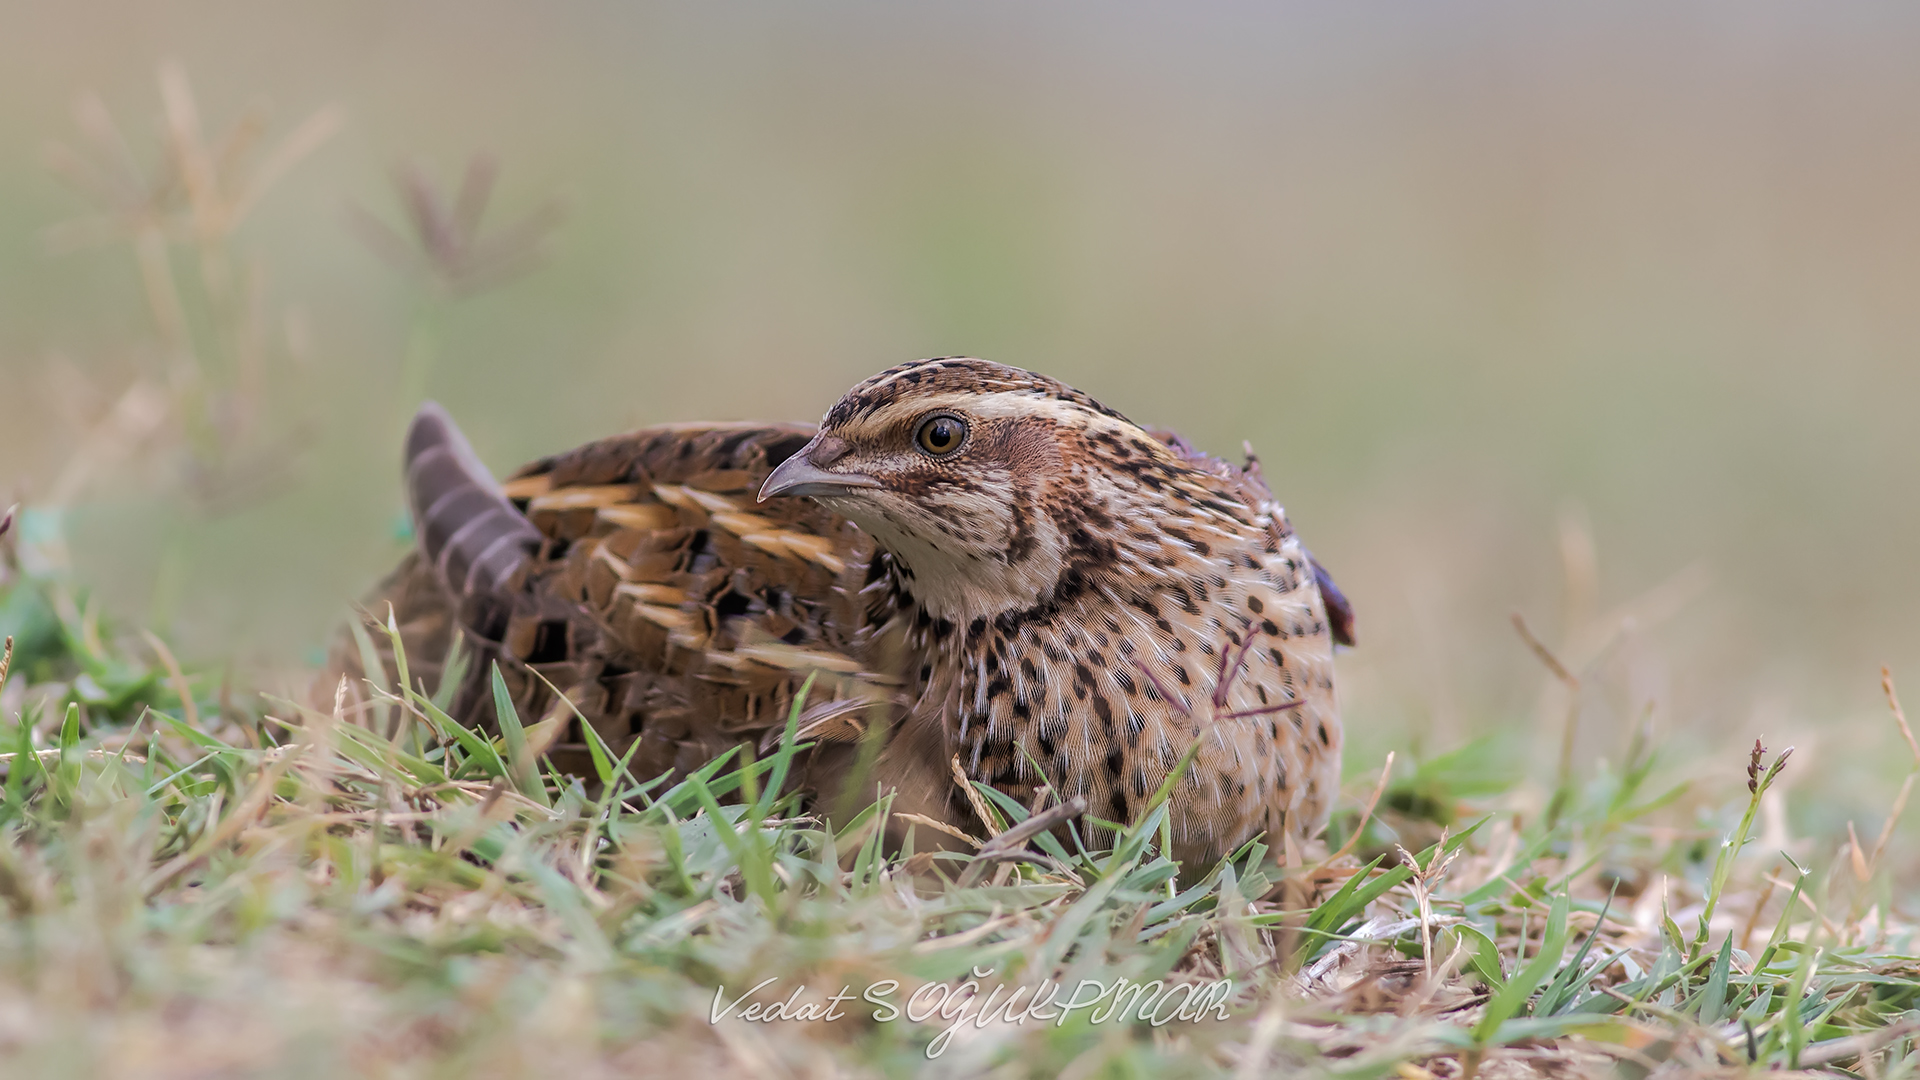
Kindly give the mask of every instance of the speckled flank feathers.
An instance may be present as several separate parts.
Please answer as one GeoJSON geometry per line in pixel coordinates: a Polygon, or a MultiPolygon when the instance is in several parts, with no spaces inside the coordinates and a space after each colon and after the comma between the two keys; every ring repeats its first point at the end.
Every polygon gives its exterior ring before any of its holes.
{"type": "MultiPolygon", "coordinates": [[[[636,772],[692,769],[738,741],[767,742],[808,673],[819,673],[803,730],[823,748],[801,782],[823,788],[844,775],[852,744],[875,719],[894,728],[875,778],[899,787],[912,808],[968,826],[966,802],[944,777],[955,754],[966,773],[1030,804],[1041,786],[1086,797],[1094,817],[1130,821],[1196,738],[1197,760],[1172,797],[1174,854],[1189,863],[1210,861],[1256,834],[1306,836],[1323,825],[1337,787],[1341,738],[1331,646],[1351,638],[1351,614],[1297,539],[1251,457],[1243,467],[1201,454],[1170,433],[1146,430],[1061,382],[972,358],[901,364],[853,388],[815,429],[791,425],[674,426],[621,435],[527,466],[502,488],[520,518],[475,495],[415,491],[415,507],[470,506],[486,523],[428,522],[427,550],[387,583],[428,651],[445,651],[447,621],[462,623],[485,657],[499,657],[522,707],[542,716],[557,706],[530,668],[560,686],[611,745],[642,739],[636,772]],[[500,567],[531,522],[539,541],[479,599],[473,573],[448,590],[446,567],[500,567]],[[949,454],[928,454],[913,441],[928,417],[947,417],[963,437],[949,454]],[[435,618],[434,582],[458,619],[435,618]],[[763,485],[795,494],[755,501],[763,485]]],[[[455,705],[464,720],[485,720],[484,664],[474,665],[455,705]]],[[[444,468],[434,474],[456,486],[485,480],[444,468]]]]}

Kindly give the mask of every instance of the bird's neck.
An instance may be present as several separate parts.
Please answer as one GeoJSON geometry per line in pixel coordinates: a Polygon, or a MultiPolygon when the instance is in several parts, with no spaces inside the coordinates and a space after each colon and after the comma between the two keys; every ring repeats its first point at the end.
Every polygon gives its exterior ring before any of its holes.
{"type": "Polygon", "coordinates": [[[986,536],[900,523],[887,517],[861,522],[888,557],[901,599],[933,620],[962,628],[984,623],[1017,625],[1044,620],[1090,591],[1104,587],[1124,594],[1178,587],[1197,572],[1213,573],[1209,559],[1195,556],[1233,542],[1245,524],[1188,500],[1177,504],[1182,513],[1170,516],[1164,491],[1117,483],[1103,471],[1087,470],[1049,492],[1023,489],[1005,502],[1005,515],[986,536]]]}
{"type": "Polygon", "coordinates": [[[1037,556],[1014,562],[1003,562],[906,537],[882,545],[892,558],[900,589],[911,598],[912,603],[932,618],[963,626],[980,619],[991,621],[1007,613],[1022,611],[1043,603],[1057,592],[1066,561],[1057,554],[1037,556]]]}
{"type": "Polygon", "coordinates": [[[945,551],[907,545],[881,544],[889,563],[889,585],[894,607],[912,620],[914,644],[935,654],[962,650],[994,629],[1005,631],[1080,618],[1089,595],[1148,592],[1179,587],[1187,577],[1183,567],[1126,543],[1089,543],[1084,535],[1021,561],[967,560],[945,551]]]}

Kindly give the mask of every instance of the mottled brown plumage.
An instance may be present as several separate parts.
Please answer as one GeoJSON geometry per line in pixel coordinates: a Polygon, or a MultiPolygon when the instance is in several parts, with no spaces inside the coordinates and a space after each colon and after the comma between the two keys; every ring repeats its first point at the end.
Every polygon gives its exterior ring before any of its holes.
{"type": "MultiPolygon", "coordinates": [[[[1341,734],[1333,683],[1332,642],[1351,639],[1350,612],[1294,535],[1252,458],[1241,467],[1201,454],[1170,433],[1147,431],[1078,391],[1040,375],[979,360],[948,358],[893,367],[848,392],[816,430],[796,425],[700,425],[653,428],[591,444],[522,468],[497,494],[449,420],[430,406],[409,434],[409,489],[423,549],[382,587],[405,626],[416,672],[444,656],[456,627],[501,667],[524,713],[553,716],[558,706],[534,671],[562,690],[612,746],[640,739],[636,773],[692,769],[741,740],[767,746],[809,673],[816,676],[801,732],[819,745],[799,782],[830,793],[848,773],[854,741],[873,723],[890,736],[874,777],[899,790],[906,809],[969,824],[947,762],[1031,805],[1041,786],[1087,799],[1093,817],[1131,821],[1196,738],[1196,762],[1171,797],[1175,857],[1207,863],[1256,834],[1306,836],[1323,824],[1337,786],[1341,734]]],[[[453,711],[470,723],[490,716],[483,663],[470,666],[453,711]]]]}

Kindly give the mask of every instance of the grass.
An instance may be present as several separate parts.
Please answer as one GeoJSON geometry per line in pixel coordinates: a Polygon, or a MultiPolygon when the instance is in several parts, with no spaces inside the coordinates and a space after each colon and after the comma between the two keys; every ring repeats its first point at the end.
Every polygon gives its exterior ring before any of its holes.
{"type": "Polygon", "coordinates": [[[1461,798],[1494,787],[1472,751],[1382,774],[1334,823],[1335,856],[1274,855],[1257,842],[1184,885],[1158,847],[1160,807],[1100,851],[1022,829],[1023,807],[982,787],[999,835],[977,853],[881,848],[886,801],[837,829],[809,816],[779,788],[798,745],[791,726],[776,752],[754,762],[728,757],[679,780],[636,776],[600,746],[591,779],[554,773],[503,697],[499,737],[460,728],[400,667],[369,687],[386,719],[247,696],[209,673],[182,673],[156,639],[127,640],[91,621],[61,583],[9,563],[0,603],[19,639],[0,717],[0,1067],[9,1075],[591,1076],[650,1072],[776,1075],[1503,1075],[1539,1069],[1631,1076],[1788,1068],[1905,1076],[1920,1059],[1920,955],[1879,860],[1888,843],[1845,845],[1824,872],[1756,847],[1752,831],[1789,764],[1786,752],[1728,763],[1725,807],[1648,786],[1658,759],[1639,744],[1622,767],[1576,774],[1538,815],[1508,796],[1461,798]],[[1419,853],[1393,844],[1451,819],[1419,853]]]}

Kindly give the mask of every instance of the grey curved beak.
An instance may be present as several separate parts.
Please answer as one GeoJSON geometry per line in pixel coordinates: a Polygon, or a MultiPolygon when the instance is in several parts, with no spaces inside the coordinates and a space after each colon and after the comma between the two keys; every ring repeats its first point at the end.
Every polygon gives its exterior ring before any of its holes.
{"type": "Polygon", "coordinates": [[[814,444],[810,444],[776,467],[768,477],[758,495],[758,501],[762,502],[777,496],[820,496],[843,495],[855,489],[881,487],[879,481],[860,473],[827,471],[816,466],[809,457],[814,444]]]}

